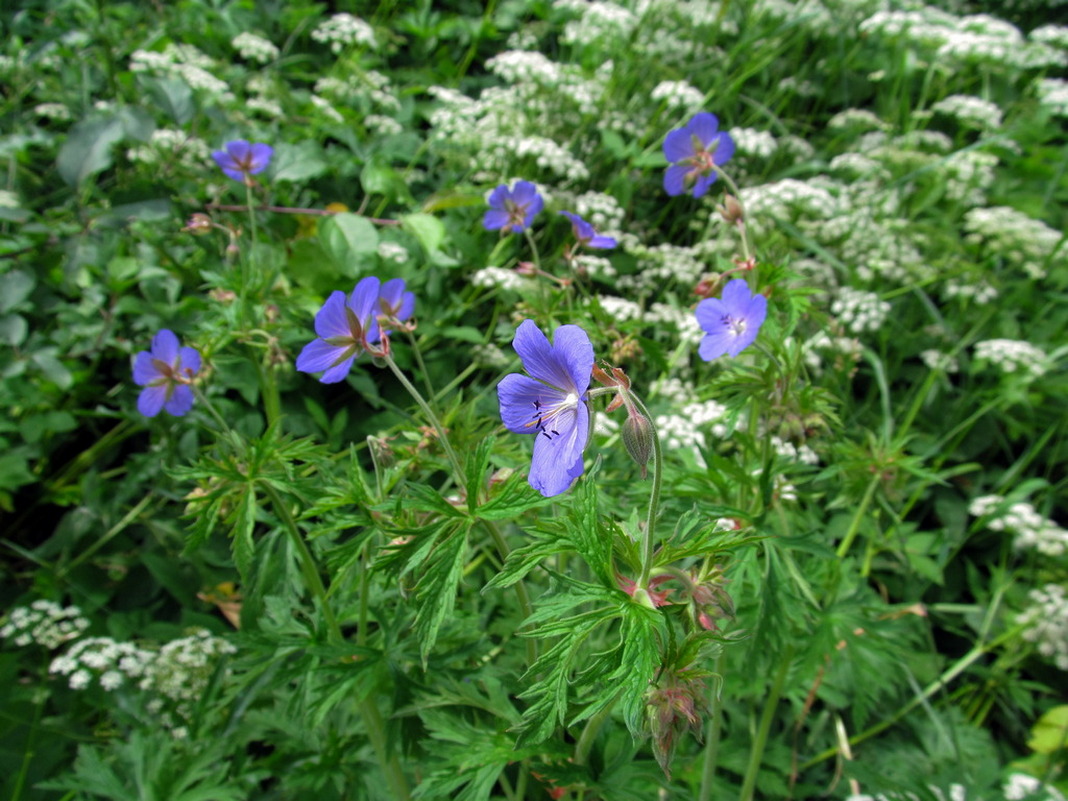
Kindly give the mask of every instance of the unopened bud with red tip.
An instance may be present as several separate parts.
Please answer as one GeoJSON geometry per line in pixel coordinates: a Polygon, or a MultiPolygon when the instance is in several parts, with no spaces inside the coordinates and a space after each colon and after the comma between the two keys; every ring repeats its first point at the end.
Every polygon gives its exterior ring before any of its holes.
{"type": "Polygon", "coordinates": [[[647,474],[647,464],[652,453],[655,433],[651,422],[642,414],[632,407],[622,427],[621,437],[628,453],[641,468],[643,480],[647,474]]]}
{"type": "Polygon", "coordinates": [[[196,235],[203,235],[209,233],[214,226],[212,219],[207,215],[203,213],[193,213],[182,231],[196,235]]]}
{"type": "Polygon", "coordinates": [[[722,205],[717,207],[717,210],[725,221],[729,224],[735,225],[744,222],[745,216],[744,209],[738,199],[731,195],[726,194],[722,205]]]}

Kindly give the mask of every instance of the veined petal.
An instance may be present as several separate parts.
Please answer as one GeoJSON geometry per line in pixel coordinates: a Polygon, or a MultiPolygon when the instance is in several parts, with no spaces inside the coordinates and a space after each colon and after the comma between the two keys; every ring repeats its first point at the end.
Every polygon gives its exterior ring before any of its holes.
{"type": "Polygon", "coordinates": [[[365,330],[369,327],[367,322],[376,316],[381,283],[377,277],[369,276],[360,280],[356,285],[349,299],[348,304],[365,330]]]}
{"type": "Polygon", "coordinates": [[[151,353],[152,357],[172,366],[175,364],[179,356],[179,341],[176,335],[171,331],[167,329],[162,329],[154,336],[152,344],[151,353]]]}
{"type": "Polygon", "coordinates": [[[736,317],[747,316],[749,306],[752,294],[745,280],[736,278],[728,282],[722,293],[722,302],[725,308],[726,312],[736,317]]]}
{"type": "Polygon", "coordinates": [[[511,197],[511,193],[507,185],[501,184],[496,187],[491,193],[488,199],[488,204],[492,209],[503,210],[505,201],[511,197]]]}
{"type": "Polygon", "coordinates": [[[139,413],[147,417],[153,417],[157,415],[163,407],[166,400],[169,387],[166,383],[161,385],[147,387],[140,392],[137,405],[139,413]]]}
{"type": "Polygon", "coordinates": [[[611,249],[617,247],[618,243],[615,238],[599,234],[591,237],[585,244],[588,247],[598,249],[611,249]]]}
{"type": "MultiPolygon", "coordinates": [[[[528,206],[541,200],[539,193],[535,184],[524,180],[517,181],[511,193],[511,198],[514,203],[520,206],[528,206]]],[[[544,201],[538,207],[538,211],[540,211],[544,201]]]]}
{"type": "Polygon", "coordinates": [[[719,133],[713,154],[713,162],[717,165],[722,165],[729,161],[733,156],[735,152],[735,142],[728,132],[724,131],[719,133]]]}
{"type": "Polygon", "coordinates": [[[510,216],[507,211],[496,209],[491,209],[486,211],[483,220],[483,227],[487,230],[498,230],[504,227],[509,222],[510,216]]]}
{"type": "Polygon", "coordinates": [[[582,328],[576,325],[561,325],[555,331],[553,337],[553,348],[558,359],[562,361],[573,383],[568,389],[574,388],[580,397],[584,395],[589,386],[594,360],[594,351],[588,335],[582,328]]]}
{"type": "Polygon", "coordinates": [[[295,366],[298,371],[312,373],[328,370],[333,365],[352,351],[351,356],[355,356],[357,349],[355,345],[333,345],[321,339],[315,339],[304,347],[297,358],[295,366]]]}
{"type": "Polygon", "coordinates": [[[236,164],[243,165],[248,163],[252,147],[248,140],[241,139],[228,142],[225,146],[226,151],[236,164]]]}
{"type": "Polygon", "coordinates": [[[670,131],[666,136],[663,145],[663,152],[666,159],[669,163],[680,162],[693,157],[695,154],[690,133],[686,127],[670,131]]]}
{"type": "Polygon", "coordinates": [[[340,291],[333,291],[315,317],[314,326],[316,334],[323,339],[353,336],[345,310],[345,294],[340,291]]]}
{"type": "Polygon", "coordinates": [[[699,356],[706,361],[711,361],[727,353],[733,343],[738,337],[732,337],[727,326],[722,326],[720,331],[707,333],[702,339],[698,350],[699,356]]]}
{"type": "Polygon", "coordinates": [[[718,179],[718,174],[713,170],[699,176],[694,185],[692,191],[692,197],[699,198],[705,195],[710,187],[718,179]]]}
{"type": "Polygon", "coordinates": [[[263,143],[251,144],[251,159],[249,171],[250,174],[257,174],[265,170],[268,166],[273,155],[273,149],[270,145],[263,143]]]}
{"type": "Polygon", "coordinates": [[[589,411],[585,404],[579,404],[575,409],[561,414],[554,421],[555,429],[560,434],[551,437],[542,435],[535,439],[530,473],[528,479],[529,483],[545,497],[551,497],[565,492],[584,470],[583,453],[588,437],[589,427],[589,411]]]}
{"type": "Polygon", "coordinates": [[[564,397],[563,393],[557,392],[532,378],[518,373],[513,373],[504,377],[499,383],[497,387],[501,418],[506,428],[514,433],[523,434],[538,433],[538,429],[533,425],[540,408],[546,408],[553,402],[560,402],[564,397]]]}
{"type": "Polygon", "coordinates": [[[766,318],[767,310],[767,298],[762,294],[758,293],[752,297],[748,305],[746,316],[748,327],[755,332],[759,330],[766,318]]]}
{"type": "Polygon", "coordinates": [[[167,412],[175,416],[183,416],[188,413],[192,407],[194,400],[194,394],[189,386],[183,385],[175,385],[172,392],[165,402],[164,407],[167,412]]]}
{"type": "Polygon", "coordinates": [[[723,326],[723,317],[729,313],[728,308],[722,300],[715,298],[707,298],[699,302],[695,310],[696,319],[701,328],[707,333],[718,333],[723,326]]]}
{"type": "Polygon", "coordinates": [[[679,164],[668,167],[665,173],[663,181],[663,187],[666,193],[670,196],[677,196],[685,193],[685,179],[690,169],[689,165],[679,164]]]}
{"type": "Polygon", "coordinates": [[[325,371],[319,380],[322,383],[327,384],[336,383],[342,381],[348,374],[354,361],[355,355],[353,355],[325,371]]]}
{"type": "Polygon", "coordinates": [[[183,374],[187,372],[195,375],[201,370],[201,357],[198,351],[191,347],[182,347],[180,350],[180,361],[183,374]]]}
{"type": "Polygon", "coordinates": [[[703,146],[707,147],[714,139],[718,131],[718,119],[713,113],[703,112],[695,115],[687,125],[685,129],[688,135],[696,136],[703,146]]]}
{"type": "Polygon", "coordinates": [[[156,367],[151,353],[147,351],[142,351],[136,354],[133,367],[133,379],[134,383],[140,386],[145,386],[153,381],[162,377],[162,375],[156,367]]]}
{"type": "Polygon", "coordinates": [[[231,167],[220,165],[221,169],[226,176],[238,182],[243,183],[245,180],[245,176],[244,172],[236,167],[231,167]]]}
{"type": "Polygon", "coordinates": [[[572,381],[570,372],[538,326],[532,320],[526,319],[518,326],[512,345],[520,357],[527,372],[534,378],[566,392],[571,389],[572,381]]]}

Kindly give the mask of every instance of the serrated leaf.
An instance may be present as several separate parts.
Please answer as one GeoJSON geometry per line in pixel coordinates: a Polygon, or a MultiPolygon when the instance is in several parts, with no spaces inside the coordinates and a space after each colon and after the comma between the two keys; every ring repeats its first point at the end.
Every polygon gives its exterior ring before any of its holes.
{"type": "Polygon", "coordinates": [[[420,642],[420,654],[425,669],[429,653],[433,648],[442,622],[453,610],[458,586],[462,576],[467,540],[467,527],[455,531],[438,544],[425,571],[416,585],[414,595],[416,610],[415,630],[420,642]]]}
{"type": "Polygon", "coordinates": [[[524,545],[511,551],[500,571],[487,582],[483,591],[493,588],[506,588],[521,580],[533,569],[544,560],[563,551],[573,550],[573,544],[561,534],[542,531],[530,532],[535,539],[524,545]]]}
{"type": "Polygon", "coordinates": [[[439,492],[423,484],[411,483],[406,488],[409,495],[407,504],[408,508],[417,511],[437,512],[446,516],[454,518],[466,516],[463,511],[450,504],[439,492]]]}
{"type": "Polygon", "coordinates": [[[235,509],[231,514],[227,522],[232,526],[231,535],[231,546],[235,564],[243,580],[247,581],[251,571],[254,551],[253,531],[257,506],[255,493],[250,486],[243,494],[235,509]]]}
{"type": "Polygon", "coordinates": [[[496,489],[490,500],[475,511],[475,516],[488,521],[511,519],[530,509],[552,503],[554,499],[543,497],[531,487],[523,475],[515,473],[496,489]]]}
{"type": "Polygon", "coordinates": [[[112,163],[111,148],[125,137],[125,129],[122,120],[116,116],[82,121],[75,126],[60,149],[57,159],[57,169],[61,177],[69,186],[76,188],[88,178],[110,167],[112,163]]]}
{"type": "Polygon", "coordinates": [[[481,496],[483,490],[487,485],[485,474],[489,464],[489,458],[495,442],[495,437],[491,435],[485,437],[469,455],[465,465],[465,482],[466,496],[468,500],[468,506],[472,508],[477,505],[478,500],[481,496]]]}

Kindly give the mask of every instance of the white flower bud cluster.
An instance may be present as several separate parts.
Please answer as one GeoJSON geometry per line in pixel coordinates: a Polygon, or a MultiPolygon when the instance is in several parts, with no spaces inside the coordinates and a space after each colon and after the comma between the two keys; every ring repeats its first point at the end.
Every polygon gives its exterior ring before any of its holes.
{"type": "Polygon", "coordinates": [[[829,166],[832,171],[842,172],[851,177],[871,177],[886,180],[889,176],[889,172],[880,162],[862,153],[846,152],[832,158],[829,166]]]}
{"type": "Polygon", "coordinates": [[[693,113],[701,110],[705,102],[705,96],[703,92],[685,81],[661,81],[651,92],[651,99],[663,103],[668,110],[678,110],[684,113],[693,113]]]}
{"type": "Polygon", "coordinates": [[[658,433],[662,440],[664,447],[669,449],[690,448],[694,449],[696,455],[700,457],[699,451],[704,448],[706,440],[701,428],[711,423],[711,433],[718,438],[727,437],[728,431],[722,419],[726,413],[726,407],[714,401],[693,401],[682,407],[679,414],[667,414],[657,415],[655,419],[658,433]]]}
{"type": "Polygon", "coordinates": [[[704,262],[699,259],[695,248],[666,243],[650,247],[641,242],[624,241],[624,250],[638,259],[638,271],[634,274],[620,279],[619,288],[654,289],[673,281],[688,285],[694,285],[708,269],[704,262]]]}
{"type": "Polygon", "coordinates": [[[622,228],[625,216],[625,212],[615,197],[601,192],[590,191],[575,197],[575,208],[577,213],[591,224],[599,233],[613,234],[622,228]]]}
{"type": "Polygon", "coordinates": [[[805,443],[799,446],[794,445],[793,443],[773,435],[770,439],[771,444],[777,455],[787,460],[809,465],[817,465],[820,461],[819,457],[813,449],[805,443]]]}
{"type": "Polygon", "coordinates": [[[882,131],[889,130],[890,126],[870,110],[853,108],[844,110],[831,117],[827,124],[828,128],[835,130],[859,130],[882,131]]]}
{"type": "Polygon", "coordinates": [[[674,304],[654,303],[644,315],[645,322],[655,325],[673,325],[681,342],[695,345],[700,341],[704,334],[691,310],[679,308],[674,304]]]}
{"type": "Polygon", "coordinates": [[[331,50],[335,55],[340,54],[345,47],[352,45],[366,46],[372,49],[376,48],[376,41],[373,29],[367,22],[351,14],[343,12],[335,15],[319,24],[311,35],[313,40],[329,45],[331,50]]]}
{"type": "Polygon", "coordinates": [[[946,197],[969,206],[979,206],[986,203],[988,190],[993,186],[996,178],[995,169],[998,163],[998,158],[991,154],[975,150],[964,150],[953,153],[941,163],[942,170],[946,177],[946,197]]]}
{"type": "Polygon", "coordinates": [[[861,334],[867,331],[875,332],[883,325],[891,310],[890,304],[880,300],[878,294],[841,286],[831,306],[831,311],[848,331],[855,334],[861,334]]]}
{"type": "Polygon", "coordinates": [[[695,402],[697,398],[695,385],[690,381],[686,381],[678,377],[667,377],[656,382],[653,387],[653,392],[656,396],[666,399],[675,407],[680,407],[695,402]]]}
{"type": "Polygon", "coordinates": [[[614,278],[617,272],[610,260],[606,257],[589,254],[582,254],[574,258],[576,272],[585,274],[594,279],[606,280],[614,278]]]}
{"type": "Polygon", "coordinates": [[[254,112],[259,112],[269,117],[275,118],[279,118],[283,116],[283,110],[280,104],[276,101],[260,96],[254,96],[245,101],[244,106],[246,110],[254,112]]]}
{"type": "Polygon", "coordinates": [[[949,374],[954,374],[959,372],[959,364],[957,359],[950,354],[934,349],[928,349],[920,352],[920,358],[929,369],[943,371],[949,374]]]}
{"type": "Polygon", "coordinates": [[[312,93],[310,100],[313,106],[325,117],[339,124],[344,123],[344,118],[338,110],[327,99],[312,93]]]}
{"type": "Polygon", "coordinates": [[[384,240],[379,243],[377,250],[377,255],[385,261],[391,261],[400,264],[407,262],[410,257],[409,251],[401,244],[394,242],[384,240]]]}
{"type": "Polygon", "coordinates": [[[1068,600],[1064,587],[1056,584],[1046,584],[1044,588],[1030,590],[1029,597],[1034,604],[1015,618],[1017,623],[1028,627],[1023,633],[1024,639],[1035,644],[1040,654],[1049,659],[1061,670],[1068,671],[1068,600]]]}
{"type": "Polygon", "coordinates": [[[1031,41],[1038,42],[1055,47],[1068,50],[1068,26],[1051,24],[1047,24],[1033,30],[1027,35],[1031,41]]]}
{"type": "Polygon", "coordinates": [[[198,629],[189,636],[166,643],[147,666],[140,684],[141,689],[157,691],[178,704],[177,709],[181,717],[187,717],[187,713],[206,688],[219,657],[236,653],[236,648],[225,639],[213,636],[206,629],[198,629]]]}
{"type": "Polygon", "coordinates": [[[1013,773],[1006,780],[1002,787],[1002,793],[1007,801],[1065,801],[1064,795],[1054,787],[1030,775],[1022,773],[1013,773]]]}
{"type": "Polygon", "coordinates": [[[479,367],[491,369],[498,369],[508,367],[512,361],[508,355],[500,348],[492,343],[484,343],[482,344],[476,344],[471,347],[471,351],[473,362],[479,367]]]}
{"type": "Polygon", "coordinates": [[[69,640],[76,638],[89,626],[89,622],[78,608],[73,606],[63,607],[52,601],[40,599],[33,602],[27,607],[16,607],[8,613],[6,622],[0,628],[0,639],[10,640],[15,645],[21,647],[36,644],[52,650],[69,640]]]}
{"type": "Polygon", "coordinates": [[[747,221],[751,228],[759,221],[762,225],[771,223],[766,218],[792,220],[802,216],[818,219],[828,219],[838,215],[840,202],[825,188],[816,184],[787,178],[776,182],[741,188],[740,199],[747,211],[747,221]]]}
{"type": "Polygon", "coordinates": [[[65,104],[56,102],[36,104],[33,109],[33,114],[60,122],[72,120],[72,114],[69,108],[65,104]]]}
{"type": "Polygon", "coordinates": [[[382,136],[394,136],[401,133],[404,129],[401,123],[390,117],[382,115],[376,115],[372,114],[365,117],[363,121],[364,125],[370,130],[382,136]]]}
{"type": "Polygon", "coordinates": [[[570,45],[585,46],[606,39],[624,40],[630,37],[639,20],[636,15],[627,9],[614,3],[595,0],[584,5],[582,18],[566,23],[561,39],[562,43],[570,45]]]}
{"type": "Polygon", "coordinates": [[[1010,207],[975,208],[965,214],[964,227],[968,234],[966,240],[974,244],[982,244],[990,251],[1023,270],[1032,278],[1043,278],[1046,274],[1048,267],[1068,266],[1068,248],[1059,248],[1062,237],[1061,232],[1010,207]]]}
{"type": "Polygon", "coordinates": [[[530,283],[515,271],[493,266],[487,266],[475,272],[471,278],[471,282],[474,286],[488,288],[497,288],[520,292],[529,288],[530,283]]]}
{"type": "Polygon", "coordinates": [[[281,51],[272,43],[266,39],[250,32],[242,32],[232,39],[231,44],[243,59],[263,64],[270,63],[279,57],[281,51]]]}
{"type": "Polygon", "coordinates": [[[998,291],[984,280],[970,281],[959,281],[950,279],[945,282],[942,294],[945,299],[961,298],[970,299],[980,305],[986,305],[998,296],[998,291]]]}
{"type": "Polygon", "coordinates": [[[1013,543],[1017,549],[1032,549],[1049,556],[1060,556],[1068,550],[1068,531],[1060,527],[1052,520],[1044,517],[1028,502],[1015,502],[1010,504],[1004,497],[997,495],[976,497],[969,505],[969,513],[976,517],[990,517],[986,522],[986,528],[995,531],[1006,531],[1015,535],[1013,543]]]}
{"type": "Polygon", "coordinates": [[[1040,104],[1052,114],[1058,116],[1068,116],[1068,80],[1057,78],[1044,78],[1036,82],[1035,87],[1040,104]]]}
{"type": "Polygon", "coordinates": [[[974,96],[957,94],[948,96],[932,106],[932,111],[956,118],[961,124],[986,130],[994,130],[1002,126],[1002,111],[996,104],[974,96]]]}
{"type": "Polygon", "coordinates": [[[639,304],[631,300],[615,296],[600,295],[597,299],[599,304],[606,314],[618,321],[638,320],[642,319],[642,308],[639,304]]]}
{"type": "Polygon", "coordinates": [[[1031,378],[1036,378],[1046,373],[1050,366],[1047,354],[1040,348],[1027,341],[1006,339],[992,339],[975,343],[974,354],[975,359],[995,366],[1004,373],[1019,373],[1031,378]]]}
{"type": "Polygon", "coordinates": [[[529,82],[546,87],[556,87],[564,81],[564,74],[560,65],[547,58],[544,54],[534,51],[512,51],[504,51],[486,61],[486,67],[492,72],[506,82],[511,83],[529,82]]]}
{"type": "Polygon", "coordinates": [[[62,655],[52,660],[49,669],[49,673],[67,676],[70,689],[83,690],[90,686],[94,677],[105,691],[112,691],[125,684],[128,679],[142,679],[148,666],[155,656],[153,652],[142,649],[132,643],[116,641],[109,637],[89,637],[76,642],[62,655]]]}
{"type": "Polygon", "coordinates": [[[201,169],[210,156],[210,149],[204,141],[181,130],[165,128],[154,130],[146,144],[129,149],[127,155],[128,160],[148,164],[159,164],[170,165],[177,164],[186,169],[201,169]]]}
{"type": "Polygon", "coordinates": [[[822,370],[822,358],[819,351],[828,351],[835,355],[835,368],[844,367],[846,363],[856,362],[860,358],[861,346],[859,340],[853,337],[832,336],[825,331],[820,331],[804,343],[804,358],[807,365],[814,371],[818,372],[822,370]]]}
{"type": "Polygon", "coordinates": [[[761,158],[768,158],[775,154],[779,144],[769,131],[750,128],[731,128],[729,132],[736,145],[736,152],[740,155],[761,158]]]}
{"type": "Polygon", "coordinates": [[[137,50],[131,55],[130,70],[136,72],[146,72],[162,75],[171,75],[179,77],[195,90],[201,90],[208,94],[224,100],[233,100],[233,95],[228,90],[228,84],[214,76],[210,71],[215,65],[212,59],[192,45],[171,43],[161,52],[137,50]]]}

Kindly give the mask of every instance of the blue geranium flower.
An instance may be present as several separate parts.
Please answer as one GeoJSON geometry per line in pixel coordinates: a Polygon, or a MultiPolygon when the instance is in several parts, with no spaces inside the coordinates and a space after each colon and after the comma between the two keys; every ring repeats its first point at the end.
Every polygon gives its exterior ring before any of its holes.
{"type": "Polygon", "coordinates": [[[708,298],[699,303],[695,312],[698,323],[705,333],[699,347],[699,356],[709,362],[725,354],[735,357],[755,340],[766,317],[767,307],[767,298],[760,294],[752,295],[745,280],[735,278],[727,284],[722,293],[722,299],[708,298]]]}
{"type": "Polygon", "coordinates": [[[586,247],[598,249],[608,249],[615,248],[618,243],[615,238],[597,234],[593,226],[576,213],[565,211],[558,212],[570,220],[574,235],[579,244],[586,247]]]}
{"type": "Polygon", "coordinates": [[[555,330],[552,344],[532,320],[524,320],[517,328],[513,344],[529,376],[516,373],[505,376],[497,386],[501,417],[505,426],[514,433],[535,435],[532,463],[528,479],[531,486],[548,498],[563,493],[584,472],[583,453],[589,438],[590,416],[586,395],[594,362],[593,348],[586,332],[576,325],[562,325],[555,330]]]}
{"type": "Polygon", "coordinates": [[[189,385],[201,368],[201,357],[198,351],[190,347],[181,347],[177,337],[171,330],[163,329],[158,332],[153,339],[151,351],[142,351],[136,354],[133,367],[133,380],[138,385],[144,387],[138,399],[138,411],[146,417],[155,417],[162,409],[175,416],[183,416],[192,408],[194,395],[189,385]]]}
{"type": "Polygon", "coordinates": [[[530,226],[534,217],[544,208],[544,202],[535,185],[529,181],[521,180],[516,182],[514,190],[503,184],[499,185],[491,194],[488,201],[490,208],[484,215],[483,225],[487,230],[500,230],[504,233],[522,232],[530,226]]]}
{"type": "MultiPolygon", "coordinates": [[[[380,313],[380,280],[375,277],[367,277],[358,282],[348,299],[342,291],[333,292],[315,317],[315,330],[319,337],[304,347],[296,362],[296,370],[310,373],[324,371],[319,380],[323,383],[337,383],[346,377],[355,358],[380,340],[380,332],[377,318],[380,313]]],[[[403,298],[403,281],[400,292],[403,298]]]]}
{"type": "Polygon", "coordinates": [[[706,112],[695,115],[684,127],[668,132],[663,144],[664,156],[670,164],[664,176],[663,187],[669,195],[676,196],[689,191],[696,198],[702,197],[718,177],[717,168],[728,162],[735,152],[735,144],[728,132],[718,130],[718,121],[715,115],[706,112]]]}
{"type": "Polygon", "coordinates": [[[233,180],[243,183],[249,182],[249,176],[257,174],[265,170],[268,166],[273,155],[273,147],[263,143],[251,143],[246,140],[235,140],[225,144],[223,150],[213,151],[212,157],[225,174],[233,180]]]}

